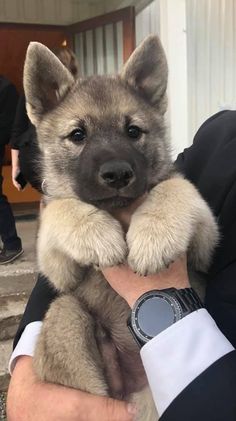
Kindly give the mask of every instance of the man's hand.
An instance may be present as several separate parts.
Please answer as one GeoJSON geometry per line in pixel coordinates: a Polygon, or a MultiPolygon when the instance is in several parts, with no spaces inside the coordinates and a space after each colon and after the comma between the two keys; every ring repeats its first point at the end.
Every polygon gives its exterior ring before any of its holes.
{"type": "Polygon", "coordinates": [[[18,167],[17,167],[12,166],[12,182],[13,184],[17,189],[19,191],[23,190],[22,189],[20,184],[16,181],[16,177],[18,176],[20,172],[20,168],[18,167]]]}
{"type": "Polygon", "coordinates": [[[7,404],[7,416],[8,421],[101,421],[133,421],[135,415],[131,411],[133,407],[124,402],[114,400],[109,398],[97,396],[66,387],[38,381],[34,374],[32,366],[32,357],[22,356],[18,360],[11,379],[8,395],[7,404]]]}
{"type": "Polygon", "coordinates": [[[136,274],[127,266],[119,266],[102,269],[103,273],[106,279],[114,290],[127,301],[131,308],[132,308],[136,300],[143,294],[148,291],[156,289],[159,290],[173,287],[179,289],[190,287],[187,270],[186,257],[184,256],[169,266],[169,268],[155,275],[152,275],[145,277],[140,276],[136,274]]]}
{"type": "MultiPolygon", "coordinates": [[[[189,279],[188,277],[186,256],[183,256],[174,262],[165,270],[157,274],[144,277],[136,274],[127,266],[120,265],[120,266],[104,268],[102,271],[104,276],[114,290],[127,301],[131,308],[132,308],[136,300],[143,294],[148,291],[155,289],[160,289],[158,290],[174,287],[172,288],[180,289],[190,287],[189,279]]],[[[146,194],[131,204],[130,207],[118,209],[113,211],[113,215],[122,225],[125,231],[127,231],[133,214],[139,206],[143,203],[146,198],[146,194]]],[[[146,253],[144,249],[142,253],[146,253]]]]}
{"type": "Polygon", "coordinates": [[[22,190],[21,186],[20,185],[16,180],[16,178],[20,172],[20,167],[19,154],[19,150],[17,149],[11,149],[12,168],[12,180],[13,184],[17,189],[18,191],[22,190]]]}

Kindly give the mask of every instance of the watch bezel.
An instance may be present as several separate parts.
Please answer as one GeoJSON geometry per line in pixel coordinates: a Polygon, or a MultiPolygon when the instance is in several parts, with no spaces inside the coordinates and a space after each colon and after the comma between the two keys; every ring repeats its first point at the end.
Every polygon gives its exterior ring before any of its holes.
{"type": "Polygon", "coordinates": [[[160,298],[168,303],[171,307],[173,312],[174,318],[173,324],[179,320],[183,317],[183,312],[181,307],[177,299],[169,294],[158,290],[152,290],[154,291],[149,291],[141,296],[136,302],[131,312],[131,316],[130,320],[131,326],[135,335],[137,336],[138,340],[145,344],[153,338],[153,336],[147,335],[140,327],[138,323],[138,319],[137,315],[139,310],[143,303],[156,297],[160,298]]]}

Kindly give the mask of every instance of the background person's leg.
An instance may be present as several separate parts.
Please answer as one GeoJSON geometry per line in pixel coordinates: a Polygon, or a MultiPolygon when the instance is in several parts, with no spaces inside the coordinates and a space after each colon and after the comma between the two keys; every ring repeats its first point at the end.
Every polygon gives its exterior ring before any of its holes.
{"type": "Polygon", "coordinates": [[[18,237],[15,224],[15,221],[10,204],[8,203],[7,198],[3,193],[2,188],[3,183],[2,170],[2,166],[4,154],[4,146],[0,146],[0,235],[3,245],[3,249],[0,254],[0,264],[8,263],[12,261],[19,256],[23,252],[22,248],[21,239],[18,237]]]}

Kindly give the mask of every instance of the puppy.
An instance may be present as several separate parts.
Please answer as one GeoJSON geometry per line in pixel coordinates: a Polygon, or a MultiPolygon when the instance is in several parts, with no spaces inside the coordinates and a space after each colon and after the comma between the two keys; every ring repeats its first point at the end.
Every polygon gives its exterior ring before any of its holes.
{"type": "Polygon", "coordinates": [[[168,72],[165,54],[157,37],[151,35],[133,53],[118,76],[95,76],[75,81],[59,60],[43,44],[31,43],[27,52],[24,73],[24,85],[29,117],[36,127],[38,140],[43,156],[42,165],[47,188],[47,205],[42,214],[38,239],[38,258],[39,268],[59,292],[59,296],[51,305],[45,318],[34,358],[34,367],[39,378],[92,393],[136,402],[139,409],[138,421],[156,421],[158,417],[147,382],[140,358],[139,349],[127,329],[126,322],[129,312],[127,304],[110,287],[97,268],[116,265],[126,261],[132,269],[142,275],[155,273],[163,269],[183,253],[188,253],[189,264],[196,270],[203,272],[207,270],[218,236],[217,225],[208,206],[192,184],[175,171],[170,155],[169,140],[167,136],[165,122],[167,78],[168,72]],[[126,236],[120,224],[112,215],[114,209],[126,207],[144,195],[146,199],[133,214],[126,236]]]}

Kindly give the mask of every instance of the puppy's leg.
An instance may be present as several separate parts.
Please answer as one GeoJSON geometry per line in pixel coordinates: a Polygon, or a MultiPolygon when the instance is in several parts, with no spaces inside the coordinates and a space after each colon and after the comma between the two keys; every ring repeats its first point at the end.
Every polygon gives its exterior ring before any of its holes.
{"type": "Polygon", "coordinates": [[[118,221],[114,219],[106,212],[98,209],[93,206],[74,199],[64,199],[62,200],[55,200],[47,205],[42,214],[38,240],[38,260],[40,269],[54,284],[59,289],[63,291],[73,288],[78,280],[73,274],[76,272],[76,265],[84,266],[93,265],[98,265],[102,267],[117,265],[125,260],[127,248],[122,229],[118,221]]]}
{"type": "Polygon", "coordinates": [[[218,238],[218,228],[213,216],[208,206],[196,189],[191,183],[181,177],[176,175],[176,177],[165,181],[153,188],[145,201],[136,211],[132,217],[130,227],[127,234],[127,240],[129,251],[128,262],[132,269],[140,274],[155,273],[161,270],[167,266],[178,257],[190,249],[190,255],[196,269],[201,270],[206,270],[218,238]]]}
{"type": "Polygon", "coordinates": [[[53,302],[48,310],[36,348],[34,359],[34,366],[36,374],[40,380],[54,383],[78,389],[95,394],[107,396],[108,388],[105,379],[102,359],[96,343],[94,330],[95,328],[93,320],[75,297],[68,295],[64,295],[53,302]]]}

